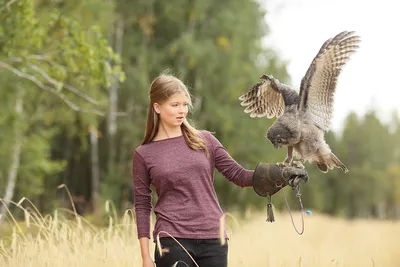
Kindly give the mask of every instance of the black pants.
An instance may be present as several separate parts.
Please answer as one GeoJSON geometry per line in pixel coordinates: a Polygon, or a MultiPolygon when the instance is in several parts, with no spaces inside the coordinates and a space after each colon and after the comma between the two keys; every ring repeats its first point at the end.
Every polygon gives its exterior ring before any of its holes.
{"type": "MultiPolygon", "coordinates": [[[[194,239],[176,238],[193,258],[200,267],[227,267],[227,261],[228,245],[226,241],[222,246],[219,239],[194,239]]],[[[193,261],[189,256],[175,240],[169,237],[160,238],[161,247],[164,251],[162,256],[160,256],[157,245],[155,249],[155,262],[157,267],[170,267],[177,262],[179,263],[175,267],[194,267],[196,266],[193,261]]]]}

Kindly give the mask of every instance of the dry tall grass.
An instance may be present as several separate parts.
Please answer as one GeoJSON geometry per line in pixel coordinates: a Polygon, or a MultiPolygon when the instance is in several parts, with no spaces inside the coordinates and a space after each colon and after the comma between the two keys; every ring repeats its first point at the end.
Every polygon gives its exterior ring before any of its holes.
{"type": "MultiPolygon", "coordinates": [[[[318,215],[305,216],[305,232],[300,236],[294,230],[288,214],[283,214],[278,217],[278,221],[273,223],[266,223],[264,216],[254,216],[252,220],[244,224],[241,229],[233,232],[230,250],[230,260],[231,266],[296,266],[319,267],[331,266],[346,267],[364,267],[371,266],[390,267],[400,266],[400,222],[361,220],[350,221],[318,215]]],[[[300,214],[294,214],[294,218],[297,228],[301,226],[300,214]]]]}
{"type": "MultiPolygon", "coordinates": [[[[400,266],[400,222],[371,221],[363,220],[349,221],[314,215],[305,217],[305,232],[300,237],[294,230],[287,214],[277,214],[277,221],[273,223],[265,223],[265,214],[251,215],[251,221],[240,221],[237,225],[228,215],[227,219],[230,233],[229,267],[244,266],[248,267],[259,266],[305,266],[309,267],[340,266],[353,267],[360,266],[364,267],[371,266],[400,266]]],[[[103,229],[99,229],[81,219],[70,221],[60,219],[57,214],[43,218],[39,216],[31,215],[25,223],[13,225],[13,235],[3,238],[0,242],[0,266],[15,267],[39,267],[43,266],[60,267],[126,267],[141,266],[140,250],[136,234],[136,228],[131,213],[127,213],[118,223],[110,219],[109,226],[103,229]]],[[[299,214],[294,214],[296,222],[300,227],[299,214]]]]}

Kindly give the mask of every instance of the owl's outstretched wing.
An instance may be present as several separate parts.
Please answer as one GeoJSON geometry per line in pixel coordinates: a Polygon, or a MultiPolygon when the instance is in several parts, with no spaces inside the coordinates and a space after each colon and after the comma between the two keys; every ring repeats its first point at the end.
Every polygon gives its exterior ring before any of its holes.
{"type": "Polygon", "coordinates": [[[338,77],[343,67],[349,59],[351,55],[355,53],[361,40],[359,36],[355,35],[355,32],[349,31],[344,31],[329,39],[324,43],[315,57],[301,82],[300,93],[300,100],[298,108],[310,114],[315,125],[327,132],[331,127],[334,98],[338,77]]]}
{"type": "Polygon", "coordinates": [[[261,80],[261,81],[253,85],[248,92],[239,97],[239,100],[242,100],[241,105],[247,108],[243,111],[246,113],[250,113],[250,117],[262,117],[266,116],[269,118],[278,117],[282,115],[285,107],[284,100],[282,96],[278,91],[274,90],[271,86],[271,82],[267,80],[261,80]]]}

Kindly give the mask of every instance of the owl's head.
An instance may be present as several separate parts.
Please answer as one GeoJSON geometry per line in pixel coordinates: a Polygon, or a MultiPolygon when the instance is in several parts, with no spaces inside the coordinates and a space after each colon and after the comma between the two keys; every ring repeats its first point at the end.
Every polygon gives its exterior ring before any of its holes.
{"type": "Polygon", "coordinates": [[[285,146],[289,144],[289,140],[292,134],[291,133],[287,128],[280,124],[274,124],[268,129],[266,137],[273,144],[275,148],[280,148],[281,146],[285,146]]]}

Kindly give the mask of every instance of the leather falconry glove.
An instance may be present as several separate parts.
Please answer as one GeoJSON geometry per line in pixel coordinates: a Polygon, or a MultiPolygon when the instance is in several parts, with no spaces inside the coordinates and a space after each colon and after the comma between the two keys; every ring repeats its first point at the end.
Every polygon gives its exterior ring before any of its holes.
{"type": "Polygon", "coordinates": [[[293,167],[282,167],[275,164],[265,163],[259,163],[256,167],[253,176],[253,188],[255,192],[259,195],[263,197],[267,197],[269,202],[267,208],[267,221],[273,222],[274,218],[271,201],[271,196],[282,189],[288,185],[295,189],[299,185],[301,181],[307,182],[309,178],[307,171],[303,168],[293,167]]]}

